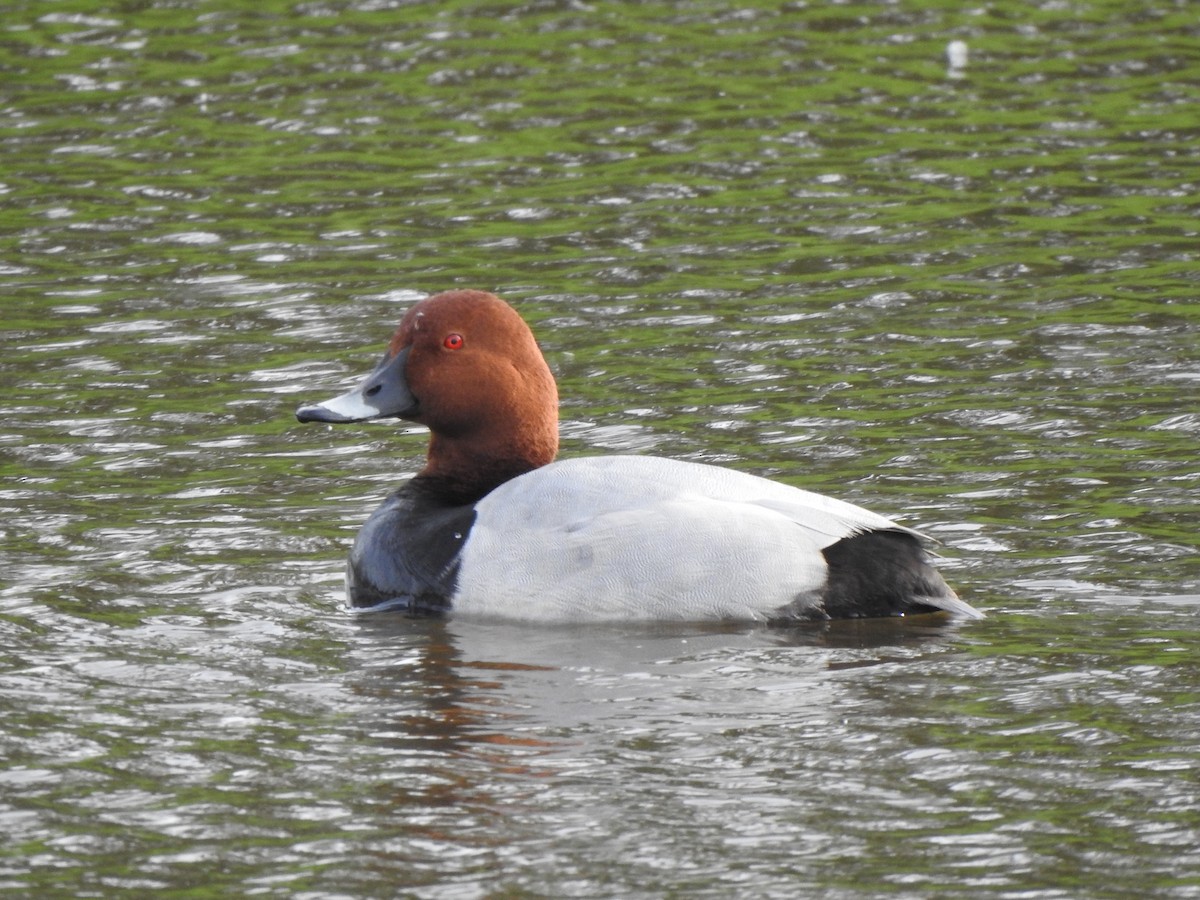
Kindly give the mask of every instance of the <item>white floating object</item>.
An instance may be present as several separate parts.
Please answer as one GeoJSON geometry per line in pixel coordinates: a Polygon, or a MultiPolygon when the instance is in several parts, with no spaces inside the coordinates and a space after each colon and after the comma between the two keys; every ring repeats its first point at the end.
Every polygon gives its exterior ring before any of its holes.
{"type": "Polygon", "coordinates": [[[961,71],[968,65],[969,53],[967,42],[960,40],[954,40],[949,42],[946,48],[946,56],[950,73],[961,75],[961,71]]]}

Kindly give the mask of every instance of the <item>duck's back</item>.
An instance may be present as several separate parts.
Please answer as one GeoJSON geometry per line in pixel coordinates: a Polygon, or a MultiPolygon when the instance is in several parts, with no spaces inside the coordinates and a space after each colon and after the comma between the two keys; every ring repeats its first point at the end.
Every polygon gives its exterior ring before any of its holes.
{"type": "Polygon", "coordinates": [[[652,457],[608,456],[558,461],[500,485],[475,506],[476,516],[462,553],[453,603],[453,612],[542,621],[631,620],[768,620],[788,616],[824,615],[822,603],[831,568],[821,550],[862,532],[890,532],[915,542],[910,531],[885,518],[854,505],[725,468],[652,457]]]}

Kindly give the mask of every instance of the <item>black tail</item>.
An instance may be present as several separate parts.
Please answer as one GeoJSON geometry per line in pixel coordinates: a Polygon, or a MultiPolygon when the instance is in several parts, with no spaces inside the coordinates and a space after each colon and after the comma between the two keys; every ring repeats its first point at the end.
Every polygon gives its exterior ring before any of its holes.
{"type": "Polygon", "coordinates": [[[823,595],[824,612],[831,618],[885,617],[943,610],[974,617],[983,616],[959,598],[932,565],[918,538],[903,531],[870,531],[839,540],[822,551],[829,567],[828,579],[823,595]]]}

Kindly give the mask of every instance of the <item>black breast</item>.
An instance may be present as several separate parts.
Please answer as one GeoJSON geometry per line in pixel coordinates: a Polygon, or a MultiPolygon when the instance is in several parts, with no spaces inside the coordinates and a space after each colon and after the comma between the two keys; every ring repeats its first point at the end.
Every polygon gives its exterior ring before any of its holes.
{"type": "Polygon", "coordinates": [[[421,484],[420,479],[413,479],[386,499],[370,516],[358,534],[348,562],[347,584],[349,601],[354,607],[370,607],[382,604],[404,608],[415,614],[440,614],[448,610],[456,585],[461,551],[475,519],[474,504],[449,503],[421,484]]]}

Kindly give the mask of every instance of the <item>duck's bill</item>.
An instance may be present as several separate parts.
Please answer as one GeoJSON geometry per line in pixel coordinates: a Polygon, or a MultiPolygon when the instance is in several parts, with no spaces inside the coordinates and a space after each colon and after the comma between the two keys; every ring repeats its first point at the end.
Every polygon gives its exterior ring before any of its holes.
{"type": "Polygon", "coordinates": [[[338,397],[317,404],[299,407],[295,413],[300,422],[321,422],[335,424],[339,424],[368,421],[382,417],[379,409],[364,402],[360,391],[354,390],[338,397]]]}
{"type": "Polygon", "coordinates": [[[408,355],[407,348],[394,356],[386,355],[373,372],[357,387],[337,397],[319,403],[298,408],[296,414],[299,421],[338,424],[361,422],[390,417],[408,417],[416,413],[417,402],[408,388],[404,370],[408,355]]]}

